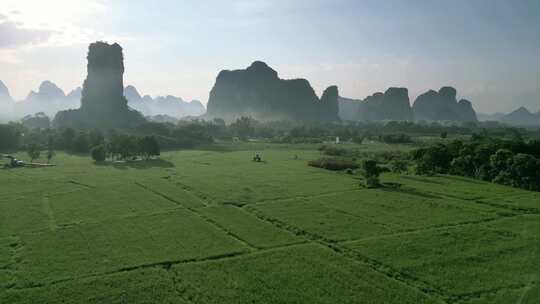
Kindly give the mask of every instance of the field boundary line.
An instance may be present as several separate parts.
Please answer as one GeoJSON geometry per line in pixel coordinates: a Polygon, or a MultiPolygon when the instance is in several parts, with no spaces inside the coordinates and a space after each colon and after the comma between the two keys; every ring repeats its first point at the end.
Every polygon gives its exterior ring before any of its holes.
{"type": "Polygon", "coordinates": [[[494,203],[477,200],[470,200],[476,204],[481,205],[486,205],[488,206],[515,212],[519,212],[523,214],[540,214],[540,209],[534,208],[520,207],[516,206],[512,206],[494,203]]]}
{"type": "Polygon", "coordinates": [[[240,237],[236,234],[230,231],[215,221],[196,211],[197,209],[186,206],[170,197],[158,191],[152,189],[136,181],[135,184],[144,189],[176,204],[193,214],[212,226],[243,245],[251,251],[259,249],[245,240],[240,237]]]}
{"type": "MultiPolygon", "coordinates": [[[[516,212],[523,214],[540,214],[540,209],[532,207],[522,207],[496,203],[484,201],[485,200],[490,200],[494,198],[479,197],[473,198],[466,199],[468,198],[462,198],[447,194],[442,194],[441,192],[440,196],[452,199],[458,199],[464,201],[471,202],[478,205],[492,207],[498,209],[502,209],[507,211],[516,212]]],[[[501,198],[505,198],[504,196],[501,198]]]]}
{"type": "Polygon", "coordinates": [[[396,281],[429,296],[434,297],[444,302],[451,297],[438,288],[418,278],[403,273],[393,267],[361,254],[351,249],[340,246],[337,242],[325,238],[321,236],[304,230],[284,222],[275,218],[264,215],[254,207],[246,205],[241,208],[252,214],[260,219],[269,223],[279,228],[287,231],[312,243],[320,245],[344,257],[363,264],[374,271],[379,273],[385,276],[389,279],[396,281]]]}
{"type": "Polygon", "coordinates": [[[251,251],[236,251],[199,258],[191,258],[165,261],[161,261],[143,264],[122,267],[114,270],[97,273],[78,276],[38,283],[22,288],[16,287],[7,288],[6,290],[21,291],[47,287],[73,281],[96,278],[113,275],[125,272],[130,272],[144,269],[155,268],[162,268],[168,271],[173,266],[177,265],[192,264],[199,264],[211,262],[228,261],[226,260],[237,259],[250,256],[255,256],[269,252],[284,250],[293,247],[298,247],[308,245],[310,242],[302,242],[300,243],[289,244],[251,251]]]}
{"type": "MultiPolygon", "coordinates": [[[[105,222],[115,220],[127,220],[142,217],[150,217],[171,214],[179,210],[185,210],[181,207],[175,207],[173,208],[167,209],[150,213],[142,214],[133,214],[116,216],[102,220],[78,222],[62,224],[63,223],[57,224],[56,229],[59,230],[68,229],[74,227],[88,225],[93,225],[105,223],[105,222]]],[[[50,230],[48,227],[44,229],[38,229],[20,233],[20,235],[34,235],[41,234],[50,230]]]]}
{"type": "Polygon", "coordinates": [[[69,180],[65,183],[72,184],[73,184],[84,187],[88,189],[92,189],[96,188],[96,186],[91,185],[76,181],[71,179],[72,180],[69,180]]]}
{"type": "Polygon", "coordinates": [[[382,239],[390,238],[398,236],[414,234],[420,234],[425,232],[436,231],[441,231],[453,229],[458,229],[462,227],[474,226],[486,223],[494,222],[511,218],[519,217],[529,215],[527,214],[515,214],[506,216],[501,216],[494,218],[489,218],[480,220],[460,222],[451,224],[444,225],[436,225],[418,229],[409,230],[405,230],[394,233],[357,239],[340,241],[336,243],[343,245],[347,245],[353,243],[367,241],[382,239]]]}
{"type": "MultiPolygon", "coordinates": [[[[529,286],[531,289],[534,284],[512,284],[514,285],[509,285],[496,287],[488,289],[480,290],[472,292],[452,295],[448,303],[458,303],[467,302],[474,299],[478,299],[483,297],[487,295],[495,294],[501,291],[508,290],[512,290],[527,289],[529,286]]],[[[522,294],[522,298],[518,299],[517,304],[520,304],[523,298],[526,294],[528,290],[524,290],[524,293],[522,294]]]]}
{"type": "Polygon", "coordinates": [[[58,228],[58,226],[55,219],[53,210],[50,204],[49,198],[48,195],[43,195],[42,198],[43,209],[48,218],[48,226],[50,231],[56,231],[58,228]]]}
{"type": "MultiPolygon", "coordinates": [[[[328,192],[310,195],[300,195],[292,197],[280,197],[276,198],[264,199],[251,203],[242,203],[242,205],[248,205],[253,206],[262,205],[270,203],[274,203],[285,202],[293,200],[304,199],[309,199],[329,196],[348,193],[353,192],[359,192],[364,189],[348,189],[350,190],[336,191],[328,192]]],[[[225,204],[238,206],[239,205],[229,202],[225,204]]]]}
{"type": "Polygon", "coordinates": [[[209,202],[207,197],[202,195],[196,190],[194,189],[190,186],[185,184],[178,181],[173,181],[169,180],[166,182],[170,183],[174,183],[182,188],[183,191],[194,197],[201,202],[202,205],[206,207],[210,205],[210,202],[209,202]]]}

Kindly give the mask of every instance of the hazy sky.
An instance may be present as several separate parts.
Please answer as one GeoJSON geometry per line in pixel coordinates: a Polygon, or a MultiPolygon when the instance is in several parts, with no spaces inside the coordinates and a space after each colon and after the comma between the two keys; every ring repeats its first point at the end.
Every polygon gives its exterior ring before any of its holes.
{"type": "Polygon", "coordinates": [[[156,95],[173,94],[188,100],[198,99],[205,103],[219,70],[245,68],[254,60],[262,60],[278,71],[282,78],[307,78],[319,94],[329,85],[338,84],[342,97],[361,98],[392,86],[409,87],[411,103],[419,93],[446,85],[456,86],[459,96],[470,99],[479,112],[509,111],[523,105],[534,111],[540,110],[540,0],[399,0],[231,0],[213,1],[161,0],[157,1],[131,0],[47,0],[3,0],[0,9],[0,78],[10,89],[15,98],[22,99],[43,80],[51,80],[67,91],[81,85],[85,77],[87,45],[97,40],[120,43],[124,48],[126,70],[125,83],[135,85],[141,93],[156,95]]]}

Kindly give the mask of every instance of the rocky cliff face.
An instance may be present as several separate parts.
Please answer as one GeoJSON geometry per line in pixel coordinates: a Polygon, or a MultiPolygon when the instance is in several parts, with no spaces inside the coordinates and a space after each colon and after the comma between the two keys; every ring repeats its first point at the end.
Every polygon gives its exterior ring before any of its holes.
{"type": "Polygon", "coordinates": [[[359,106],[359,112],[358,116],[361,121],[379,121],[384,120],[407,121],[412,120],[413,116],[408,95],[408,89],[404,88],[399,88],[391,87],[384,93],[379,92],[367,97],[359,106]]]}
{"type": "Polygon", "coordinates": [[[469,122],[474,122],[478,121],[476,113],[473,107],[471,102],[465,99],[461,99],[458,103],[457,108],[458,114],[460,117],[460,121],[469,122]]]}
{"type": "Polygon", "coordinates": [[[82,90],[81,105],[80,109],[57,112],[54,122],[54,126],[68,126],[86,128],[126,128],[133,127],[145,121],[142,115],[136,111],[129,109],[124,93],[123,78],[124,68],[122,48],[117,43],[110,45],[103,42],[96,42],[89,46],[87,70],[87,76],[84,82],[82,90]]]}
{"type": "Polygon", "coordinates": [[[477,121],[476,114],[470,101],[464,100],[460,100],[458,103],[456,99],[457,92],[455,88],[449,87],[443,87],[438,92],[431,90],[419,96],[414,103],[413,108],[414,116],[415,120],[440,121],[459,121],[464,122],[477,121]]]}
{"type": "Polygon", "coordinates": [[[339,95],[338,86],[330,86],[324,91],[320,101],[322,105],[320,107],[322,111],[321,111],[319,115],[323,120],[332,121],[340,121],[339,114],[339,106],[338,101],[339,95]]]}
{"type": "Polygon", "coordinates": [[[278,73],[263,62],[257,61],[245,70],[225,71],[220,72],[210,93],[207,111],[209,117],[220,117],[226,119],[232,119],[242,116],[252,116],[258,119],[292,119],[306,121],[333,121],[338,119],[338,100],[337,87],[331,87],[326,90],[321,99],[318,98],[308,81],[304,79],[283,80],[278,77],[278,73]]]}
{"type": "Polygon", "coordinates": [[[123,82],[124,69],[122,48],[116,43],[111,45],[101,42],[97,42],[90,45],[88,55],[87,76],[84,82],[82,91],[81,110],[90,113],[101,113],[107,111],[120,112],[128,110],[127,101],[123,94],[124,87],[123,82]]]}
{"type": "Polygon", "coordinates": [[[360,104],[364,101],[360,100],[347,98],[343,97],[339,97],[338,99],[339,107],[339,115],[340,119],[347,121],[358,121],[359,119],[360,104]]]}

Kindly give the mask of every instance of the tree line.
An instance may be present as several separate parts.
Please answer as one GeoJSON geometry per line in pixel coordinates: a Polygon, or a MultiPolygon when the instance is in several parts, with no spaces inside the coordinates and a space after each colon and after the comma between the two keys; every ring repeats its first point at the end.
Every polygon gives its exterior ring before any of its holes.
{"type": "Polygon", "coordinates": [[[154,136],[144,136],[140,137],[129,135],[116,135],[107,140],[91,148],[91,155],[94,160],[98,162],[105,161],[108,157],[112,160],[126,160],[135,159],[139,157],[147,160],[152,157],[160,155],[160,147],[158,142],[154,136]]]}
{"type": "Polygon", "coordinates": [[[415,163],[415,171],[419,174],[450,174],[464,176],[534,191],[540,191],[540,140],[525,141],[520,139],[510,140],[503,140],[490,137],[476,137],[469,142],[456,140],[446,144],[438,144],[428,147],[415,150],[412,157],[415,163]]]}

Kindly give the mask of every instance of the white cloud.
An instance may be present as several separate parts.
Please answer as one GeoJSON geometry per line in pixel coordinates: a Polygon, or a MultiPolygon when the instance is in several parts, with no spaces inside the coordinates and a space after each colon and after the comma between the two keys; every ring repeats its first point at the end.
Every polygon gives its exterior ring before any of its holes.
{"type": "Polygon", "coordinates": [[[15,23],[10,21],[5,21],[7,22],[0,23],[0,49],[5,48],[16,48],[22,46],[41,43],[48,40],[52,33],[49,31],[43,30],[22,28],[15,23]]]}
{"type": "MultiPolygon", "coordinates": [[[[87,43],[97,37],[101,38],[103,34],[99,33],[92,29],[84,26],[82,21],[91,17],[96,17],[105,12],[106,8],[102,1],[98,0],[55,0],[43,1],[21,0],[3,0],[3,4],[0,8],[0,14],[9,22],[7,26],[10,31],[14,31],[12,25],[15,24],[17,30],[27,38],[38,36],[42,38],[46,35],[42,33],[49,33],[45,39],[40,39],[38,43],[32,44],[35,46],[67,46],[82,43],[87,43]]],[[[11,41],[18,40],[11,37],[11,41]]],[[[3,40],[5,36],[0,36],[3,40]]],[[[24,45],[20,43],[19,46],[24,45]]]]}

